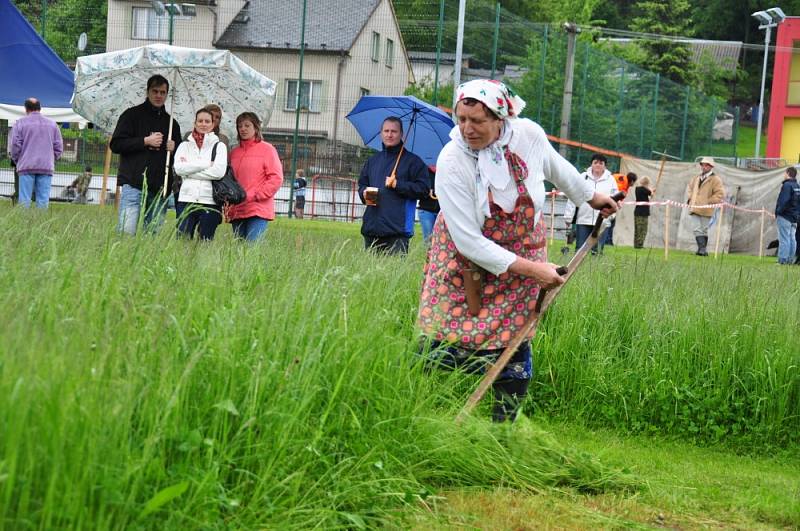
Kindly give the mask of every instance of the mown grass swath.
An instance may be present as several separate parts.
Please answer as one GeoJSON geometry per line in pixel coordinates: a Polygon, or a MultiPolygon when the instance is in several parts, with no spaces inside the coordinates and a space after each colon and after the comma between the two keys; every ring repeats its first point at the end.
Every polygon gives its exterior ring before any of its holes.
{"type": "MultiPolygon", "coordinates": [[[[414,324],[424,251],[417,246],[407,260],[365,255],[355,227],[284,221],[273,224],[264,246],[233,243],[225,226],[211,245],[175,240],[170,229],[156,236],[121,238],[113,232],[113,213],[87,208],[53,208],[47,213],[0,209],[0,344],[4,353],[0,358],[0,526],[48,528],[197,527],[203,525],[298,528],[376,526],[393,520],[401,509],[421,509],[436,489],[499,485],[531,492],[561,485],[587,491],[636,488],[636,480],[560,443],[526,420],[512,427],[492,426],[481,412],[461,426],[452,420],[476,381],[458,374],[425,374],[419,365],[414,324]]],[[[795,272],[706,261],[702,270],[692,264],[607,256],[591,262],[553,307],[537,339],[537,373],[533,404],[540,410],[641,431],[657,431],[707,440],[732,436],[736,445],[798,443],[798,339],[785,331],[798,316],[795,272]]]]}

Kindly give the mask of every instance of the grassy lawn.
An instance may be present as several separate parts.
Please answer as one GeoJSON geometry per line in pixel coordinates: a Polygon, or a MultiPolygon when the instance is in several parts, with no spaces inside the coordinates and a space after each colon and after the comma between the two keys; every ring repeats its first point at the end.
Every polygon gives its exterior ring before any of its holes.
{"type": "Polygon", "coordinates": [[[519,530],[524,529],[619,529],[623,528],[720,529],[794,529],[800,521],[800,460],[795,452],[783,452],[766,456],[749,456],[737,455],[724,448],[703,448],[657,437],[625,436],[610,430],[592,430],[573,422],[565,422],[540,417],[536,422],[565,445],[596,456],[603,462],[626,469],[643,482],[640,488],[627,492],[616,492],[588,495],[569,489],[561,489],[525,496],[512,489],[466,489],[445,492],[437,499],[436,510],[417,517],[414,528],[519,530]]]}
{"type": "MultiPolygon", "coordinates": [[[[171,229],[131,239],[114,234],[115,210],[58,203],[45,213],[0,204],[0,343],[0,423],[0,528],[17,529],[272,529],[345,528],[484,529],[703,528],[776,529],[800,527],[800,335],[786,332],[786,323],[800,323],[800,268],[775,267],[773,259],[725,255],[714,261],[675,251],[665,263],[661,250],[608,249],[602,258],[588,260],[545,317],[534,343],[536,371],[522,421],[508,426],[489,423],[486,402],[462,425],[452,421],[477,383],[473,375],[423,370],[414,326],[425,251],[416,238],[406,259],[364,253],[358,224],[279,219],[270,224],[266,240],[254,246],[233,241],[226,225],[211,244],[176,240],[171,229]]],[[[557,241],[550,256],[561,262],[557,241]]]]}

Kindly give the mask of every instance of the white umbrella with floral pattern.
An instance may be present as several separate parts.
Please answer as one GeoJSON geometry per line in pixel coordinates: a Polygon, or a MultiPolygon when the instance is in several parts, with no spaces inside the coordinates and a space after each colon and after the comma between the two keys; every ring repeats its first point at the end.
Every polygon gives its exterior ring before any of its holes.
{"type": "Polygon", "coordinates": [[[72,100],[73,110],[93,123],[96,127],[109,134],[113,132],[120,115],[128,108],[142,103],[146,98],[146,82],[151,75],[160,74],[170,81],[170,90],[168,111],[184,130],[191,130],[196,111],[208,104],[215,103],[224,110],[220,130],[230,138],[236,138],[235,116],[246,111],[254,112],[265,126],[271,116],[276,93],[276,83],[248,65],[229,51],[197,49],[160,44],[153,44],[135,48],[79,57],[75,69],[75,89],[72,100]]]}
{"type": "Polygon", "coordinates": [[[223,110],[222,132],[231,137],[235,136],[235,117],[243,111],[253,112],[266,124],[271,116],[276,93],[276,83],[248,65],[229,51],[186,48],[162,44],[153,44],[136,48],[78,57],[75,70],[75,90],[72,101],[73,109],[106,133],[112,133],[119,117],[126,108],[142,103],[146,97],[146,81],[151,75],[160,74],[170,80],[170,98],[172,105],[168,111],[185,130],[191,130],[196,111],[210,103],[217,103],[223,110]]]}

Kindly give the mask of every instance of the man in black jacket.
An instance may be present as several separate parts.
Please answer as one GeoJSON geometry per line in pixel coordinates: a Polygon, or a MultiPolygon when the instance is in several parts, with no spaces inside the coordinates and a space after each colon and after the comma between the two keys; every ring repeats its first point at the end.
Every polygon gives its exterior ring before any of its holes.
{"type": "MultiPolygon", "coordinates": [[[[117,183],[122,187],[117,231],[135,235],[140,212],[144,208],[144,224],[154,231],[163,224],[166,207],[166,197],[163,193],[167,151],[174,151],[182,136],[178,122],[173,122],[172,137],[168,138],[171,117],[166,111],[164,105],[169,88],[168,80],[160,75],[154,75],[147,80],[147,101],[123,112],[119,119],[110,143],[111,150],[120,155],[117,183]]],[[[168,192],[172,185],[172,169],[170,160],[168,192]]]]}
{"type": "Polygon", "coordinates": [[[790,167],[786,169],[776,205],[775,213],[779,239],[778,256],[778,263],[787,265],[794,263],[796,247],[796,233],[797,225],[800,220],[800,184],[796,181],[797,171],[795,167],[790,167]]]}
{"type": "Polygon", "coordinates": [[[413,233],[417,200],[427,197],[431,186],[426,165],[418,156],[404,149],[402,141],[403,129],[401,120],[396,117],[390,117],[383,121],[381,129],[381,137],[384,149],[366,161],[359,178],[359,197],[366,206],[361,231],[367,249],[372,249],[389,254],[407,254],[409,240],[413,233]]]}

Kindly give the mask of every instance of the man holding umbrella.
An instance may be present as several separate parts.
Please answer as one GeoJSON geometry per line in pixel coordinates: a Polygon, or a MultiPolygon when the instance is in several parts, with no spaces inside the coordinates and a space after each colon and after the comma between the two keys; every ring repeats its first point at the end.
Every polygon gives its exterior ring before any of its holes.
{"type": "Polygon", "coordinates": [[[369,158],[362,169],[359,179],[359,197],[366,206],[361,231],[367,249],[372,249],[389,254],[407,254],[409,239],[413,233],[414,220],[417,200],[427,196],[430,188],[427,166],[418,156],[406,150],[403,143],[403,124],[399,118],[392,116],[383,120],[380,133],[383,147],[382,151],[369,158]]]}
{"type": "MultiPolygon", "coordinates": [[[[169,88],[169,83],[165,77],[157,74],[150,77],[147,82],[147,101],[123,111],[118,121],[110,143],[111,150],[120,155],[117,183],[122,186],[117,231],[136,235],[140,210],[144,207],[144,224],[157,231],[165,219],[166,197],[163,193],[168,151],[173,153],[181,138],[180,127],[166,111],[164,106],[169,88]],[[173,121],[171,139],[169,135],[171,121],[173,121]]],[[[172,170],[170,166],[167,190],[171,190],[172,170]]]]}

